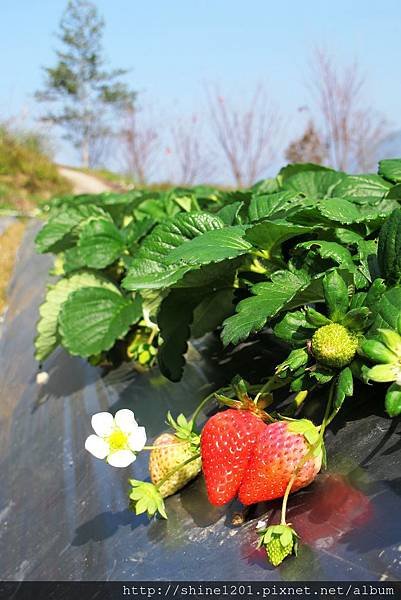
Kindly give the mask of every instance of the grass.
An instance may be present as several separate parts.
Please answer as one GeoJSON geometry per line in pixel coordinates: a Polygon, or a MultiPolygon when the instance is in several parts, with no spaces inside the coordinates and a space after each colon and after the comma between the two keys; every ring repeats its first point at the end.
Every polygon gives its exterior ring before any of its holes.
{"type": "Polygon", "coordinates": [[[57,168],[46,153],[40,137],[33,134],[16,134],[5,127],[0,126],[0,208],[10,208],[25,212],[35,207],[40,200],[48,199],[55,195],[67,194],[72,190],[69,183],[59,175],[57,168]]]}
{"type": "Polygon", "coordinates": [[[12,274],[18,249],[22,240],[26,225],[23,221],[19,220],[10,225],[0,236],[0,315],[3,313],[7,305],[7,290],[9,281],[12,274]]]}

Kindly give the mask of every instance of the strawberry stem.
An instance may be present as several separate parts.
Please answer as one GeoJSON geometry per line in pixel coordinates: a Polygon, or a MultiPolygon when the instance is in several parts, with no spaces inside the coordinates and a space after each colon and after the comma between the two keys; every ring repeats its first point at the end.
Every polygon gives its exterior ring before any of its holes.
{"type": "Polygon", "coordinates": [[[335,388],[335,381],[332,381],[330,388],[328,400],[326,406],[324,417],[320,427],[319,442],[320,443],[322,442],[325,430],[328,425],[331,421],[334,415],[329,416],[331,407],[332,405],[335,388]]]}
{"type": "Polygon", "coordinates": [[[204,398],[200,403],[194,412],[191,419],[193,422],[195,424],[198,417],[200,413],[206,404],[211,400],[215,398],[216,393],[221,392],[225,392],[227,393],[231,391],[231,386],[227,387],[221,388],[216,392],[213,392],[204,398]]]}
{"type": "Polygon", "coordinates": [[[167,481],[177,472],[182,468],[200,457],[200,453],[196,453],[198,454],[195,454],[178,465],[173,469],[161,480],[158,483],[155,487],[158,489],[167,481]]]}
{"type": "Polygon", "coordinates": [[[286,488],[282,503],[281,518],[281,525],[286,525],[286,514],[288,498],[295,480],[300,470],[303,466],[311,457],[316,448],[322,443],[325,430],[330,420],[329,415],[332,404],[335,389],[334,382],[332,382],[327,403],[323,420],[320,426],[319,437],[315,444],[312,445],[306,455],[301,459],[293,473],[286,488]]]}
{"type": "Polygon", "coordinates": [[[261,388],[257,394],[254,399],[256,405],[262,394],[267,392],[284,387],[292,380],[289,378],[281,379],[274,375],[273,374],[261,388]]]}

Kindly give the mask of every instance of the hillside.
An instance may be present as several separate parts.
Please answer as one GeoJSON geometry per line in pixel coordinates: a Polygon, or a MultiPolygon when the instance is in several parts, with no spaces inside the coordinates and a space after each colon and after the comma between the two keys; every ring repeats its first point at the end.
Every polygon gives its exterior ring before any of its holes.
{"type": "Polygon", "coordinates": [[[71,191],[71,184],[59,174],[57,166],[51,160],[44,149],[40,137],[30,134],[20,134],[14,133],[4,126],[0,126],[0,208],[12,208],[23,211],[31,209],[41,200],[50,198],[55,195],[64,194],[71,191]]]}

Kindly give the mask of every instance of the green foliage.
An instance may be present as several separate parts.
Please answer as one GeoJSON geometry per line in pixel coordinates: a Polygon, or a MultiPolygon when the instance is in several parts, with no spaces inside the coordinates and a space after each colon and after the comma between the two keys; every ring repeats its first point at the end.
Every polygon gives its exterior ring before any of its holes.
{"type": "Polygon", "coordinates": [[[37,99],[54,107],[47,114],[44,120],[63,128],[65,139],[70,140],[81,152],[84,167],[95,166],[98,150],[96,145],[112,133],[110,118],[115,110],[132,107],[135,96],[122,81],[121,77],[127,72],[121,69],[106,71],[102,45],[104,22],[98,13],[96,5],[88,0],[69,0],[66,9],[60,22],[59,39],[62,47],[56,52],[57,60],[55,66],[45,68],[46,79],[43,90],[37,93],[37,99]]]}
{"type": "Polygon", "coordinates": [[[59,318],[60,330],[63,345],[71,354],[86,357],[96,355],[111,348],[116,340],[125,336],[130,327],[141,319],[142,314],[140,298],[138,297],[133,301],[124,297],[118,292],[98,287],[89,287],[73,291],[63,304],[59,318]]]}
{"type": "Polygon", "coordinates": [[[378,248],[378,261],[382,275],[388,284],[394,284],[399,282],[401,278],[401,209],[397,207],[383,225],[379,233],[378,248]]]}
{"type": "MultiPolygon", "coordinates": [[[[149,359],[141,361],[148,369],[153,365],[155,354],[162,373],[175,382],[182,377],[189,340],[216,330],[224,345],[241,343],[267,326],[289,349],[289,358],[275,369],[279,382],[304,397],[307,392],[333,382],[333,412],[339,411],[345,399],[353,394],[353,378],[401,384],[401,340],[400,335],[401,289],[398,285],[398,235],[400,208],[393,190],[398,184],[398,160],[380,163],[381,175],[350,176],[311,164],[287,166],[277,177],[240,192],[228,192],[202,187],[161,190],[134,190],[127,193],[58,198],[49,205],[49,218],[36,240],[38,252],[51,252],[57,255],[57,272],[62,278],[49,292],[41,310],[36,347],[37,358],[42,361],[59,343],[71,353],[90,358],[91,362],[133,360],[143,349],[149,359]]],[[[392,416],[398,412],[399,390],[393,387],[387,392],[386,409],[392,416]]]]}

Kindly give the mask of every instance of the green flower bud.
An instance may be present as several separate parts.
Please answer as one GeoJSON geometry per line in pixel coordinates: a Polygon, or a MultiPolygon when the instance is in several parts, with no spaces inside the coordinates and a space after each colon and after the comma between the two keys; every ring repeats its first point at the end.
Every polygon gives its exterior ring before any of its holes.
{"type": "Polygon", "coordinates": [[[343,326],[337,323],[334,323],[320,328],[313,334],[311,347],[313,354],[318,362],[326,366],[334,368],[341,368],[349,364],[355,356],[358,345],[358,338],[343,326]]]}
{"type": "Polygon", "coordinates": [[[397,361],[397,356],[382,343],[376,340],[370,339],[363,342],[361,348],[364,354],[371,360],[376,362],[385,364],[389,363],[393,363],[397,361]]]}
{"type": "Polygon", "coordinates": [[[396,331],[389,329],[379,329],[378,332],[379,335],[384,344],[395,354],[399,356],[401,355],[401,337],[396,331]]]}
{"type": "Polygon", "coordinates": [[[376,365],[370,369],[369,368],[368,375],[369,379],[381,383],[395,381],[401,379],[401,368],[394,364],[382,364],[380,365],[376,365]]]}
{"type": "Polygon", "coordinates": [[[388,388],[385,399],[385,404],[386,410],[390,417],[395,417],[401,415],[401,386],[394,383],[388,388]]]}

